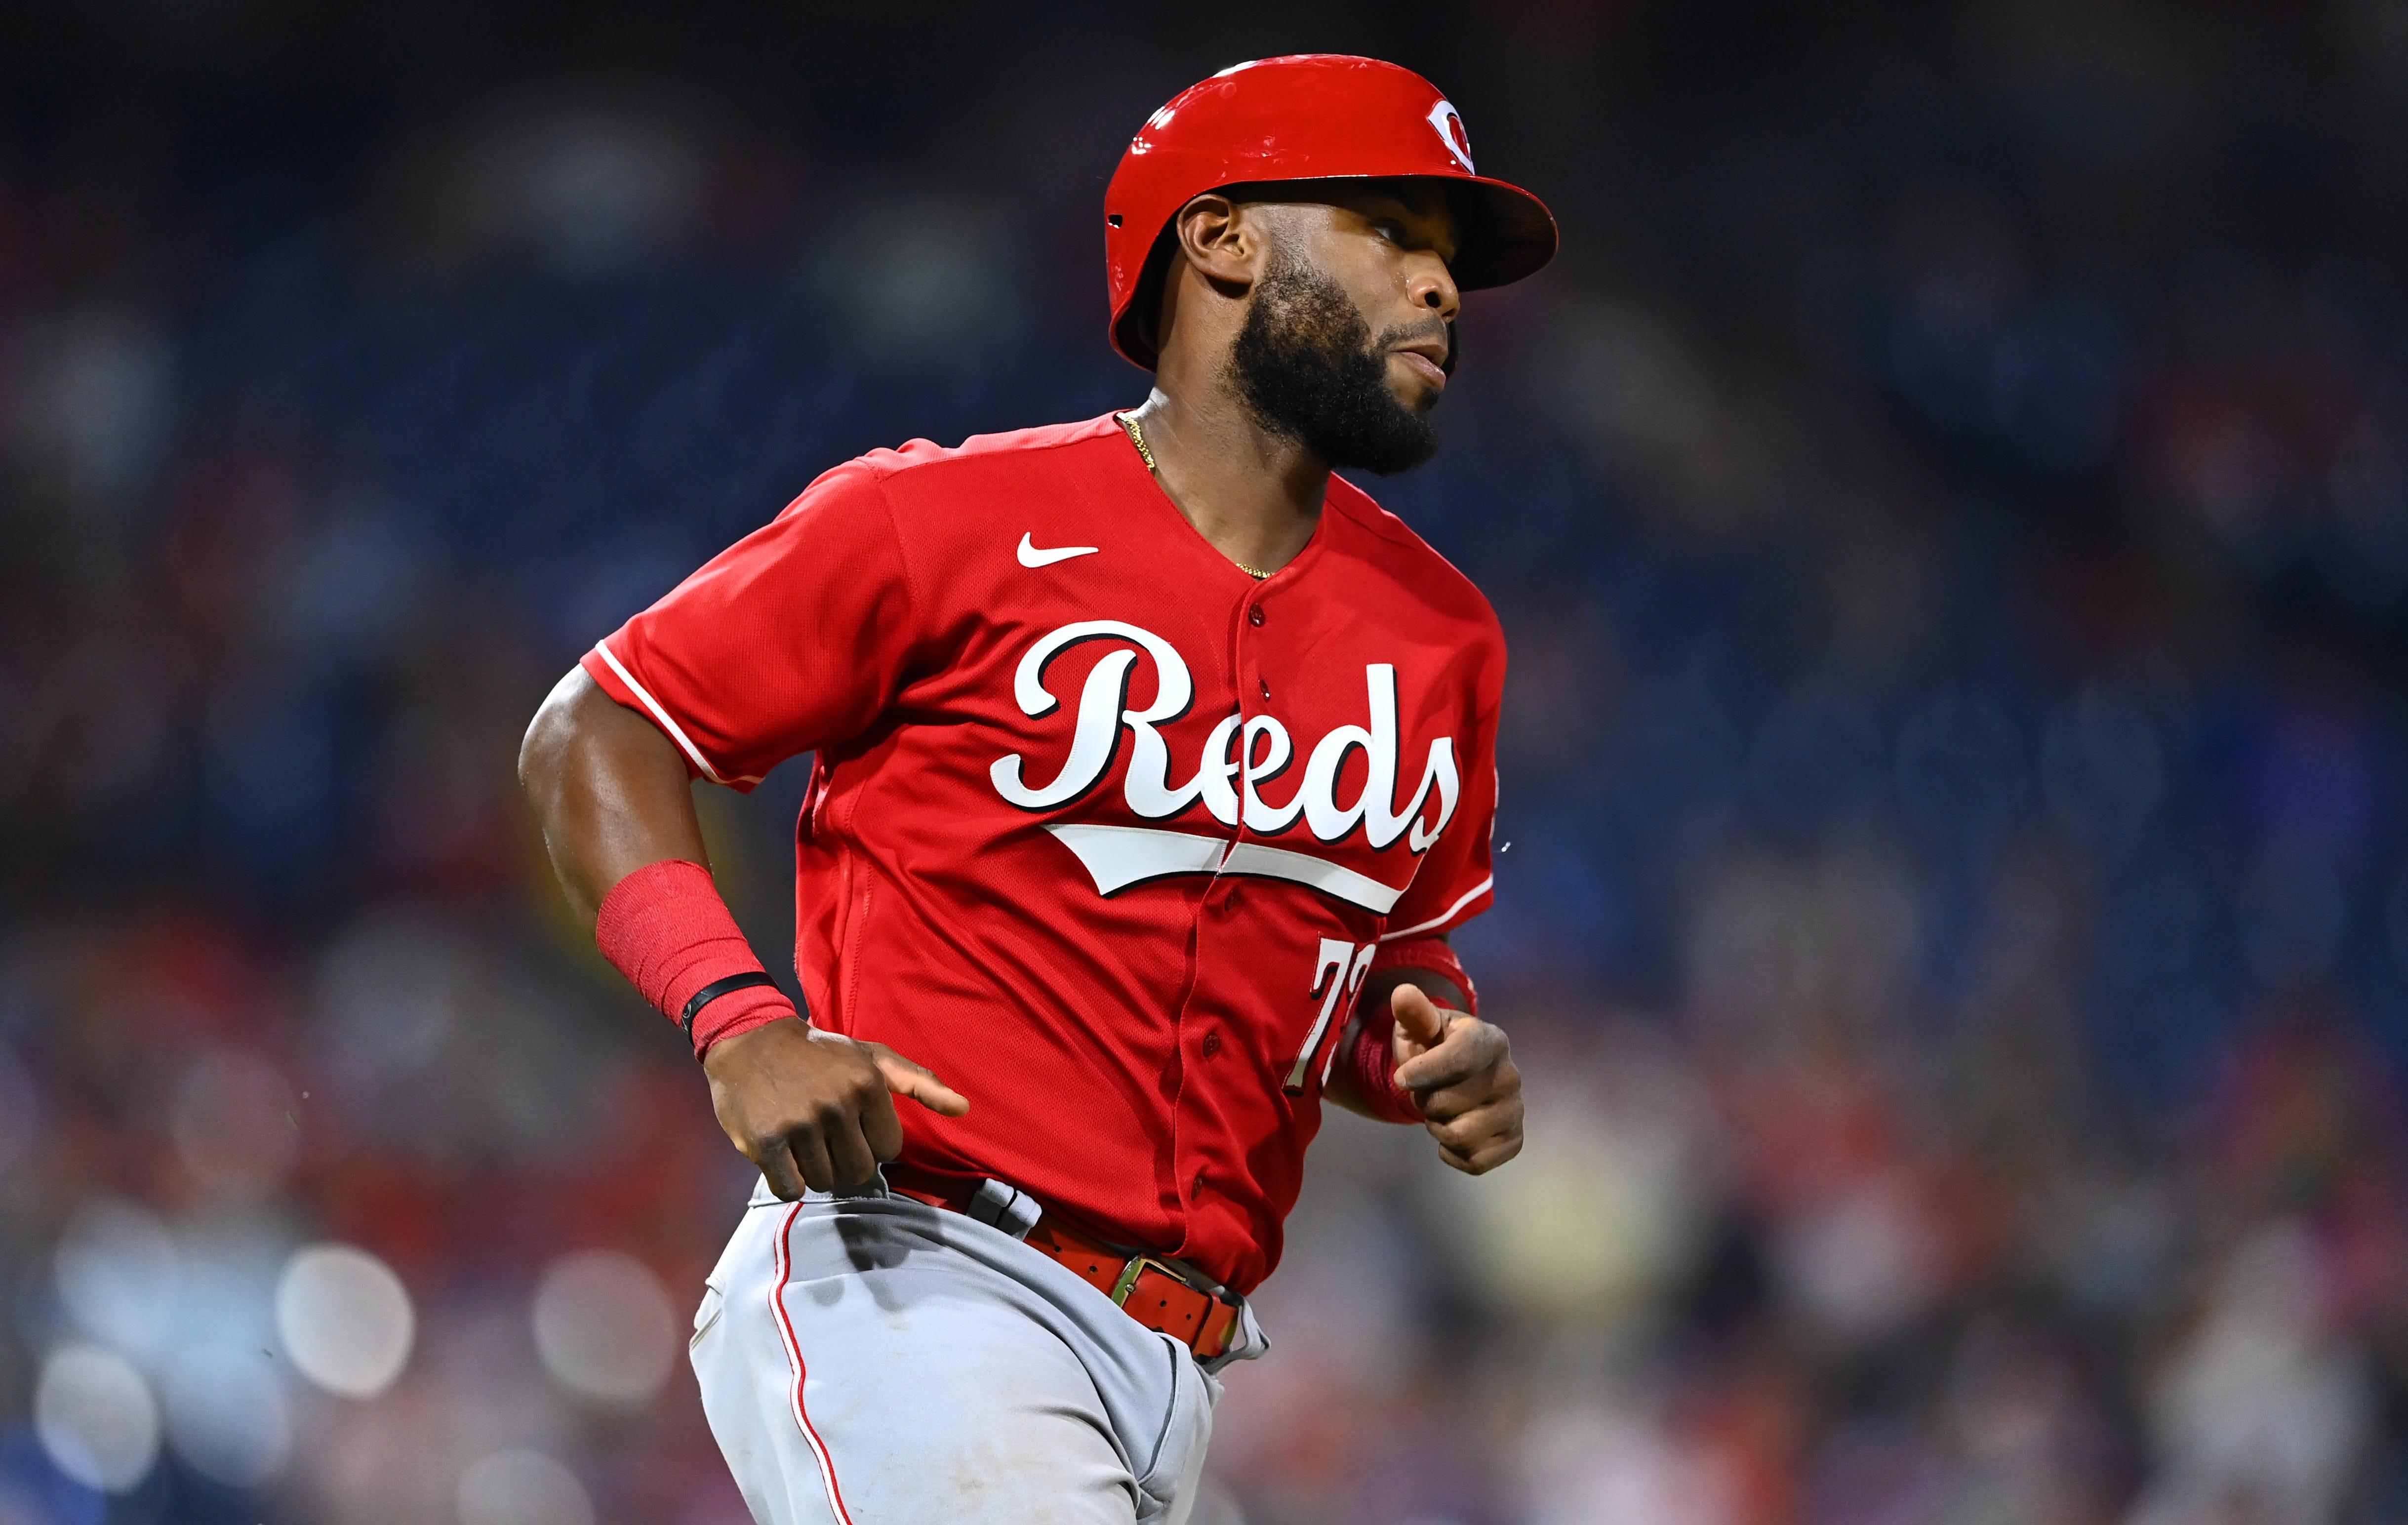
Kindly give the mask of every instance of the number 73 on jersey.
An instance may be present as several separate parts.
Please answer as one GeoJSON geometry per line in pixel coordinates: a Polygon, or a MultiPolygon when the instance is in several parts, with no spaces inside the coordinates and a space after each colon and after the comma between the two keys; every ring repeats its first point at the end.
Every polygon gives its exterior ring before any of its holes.
{"type": "MultiPolygon", "coordinates": [[[[1320,1001],[1318,1013],[1283,1087],[1289,1094],[1302,1094],[1312,1055],[1339,1021],[1340,1012],[1351,1009],[1351,998],[1362,985],[1370,967],[1378,943],[1353,944],[1344,941],[1324,938],[1319,941],[1314,973],[1307,995],[1320,1001]]],[[[1326,1086],[1339,1044],[1332,1041],[1321,1066],[1320,1084],[1326,1086]]]]}

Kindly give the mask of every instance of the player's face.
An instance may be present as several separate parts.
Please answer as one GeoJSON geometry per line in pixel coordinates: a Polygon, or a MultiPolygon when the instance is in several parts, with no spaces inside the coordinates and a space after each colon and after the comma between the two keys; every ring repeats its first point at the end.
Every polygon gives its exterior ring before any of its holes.
{"type": "Polygon", "coordinates": [[[1453,221],[1443,196],[1433,188],[1316,188],[1317,201],[1279,205],[1270,222],[1269,253],[1230,357],[1230,375],[1240,396],[1265,427],[1300,440],[1332,466],[1355,467],[1384,474],[1408,469],[1433,454],[1438,441],[1428,419],[1451,370],[1452,329],[1460,298],[1445,264],[1455,252],[1453,221]]]}
{"type": "Polygon", "coordinates": [[[1448,267],[1458,249],[1455,218],[1444,194],[1434,185],[1326,182],[1318,189],[1325,201],[1303,209],[1323,215],[1300,220],[1305,237],[1298,253],[1332,278],[1359,305],[1368,327],[1380,338],[1390,389],[1403,406],[1425,412],[1434,406],[1452,368],[1452,328],[1461,298],[1448,267]]]}

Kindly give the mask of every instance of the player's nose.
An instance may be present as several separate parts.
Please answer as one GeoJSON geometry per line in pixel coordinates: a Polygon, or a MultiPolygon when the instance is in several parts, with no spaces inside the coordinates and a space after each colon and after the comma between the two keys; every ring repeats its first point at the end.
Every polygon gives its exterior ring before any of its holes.
{"type": "Polygon", "coordinates": [[[1444,322],[1453,324],[1460,309],[1460,293],[1445,263],[1433,252],[1425,252],[1415,257],[1407,281],[1407,296],[1411,305],[1426,311],[1434,312],[1444,322]]]}

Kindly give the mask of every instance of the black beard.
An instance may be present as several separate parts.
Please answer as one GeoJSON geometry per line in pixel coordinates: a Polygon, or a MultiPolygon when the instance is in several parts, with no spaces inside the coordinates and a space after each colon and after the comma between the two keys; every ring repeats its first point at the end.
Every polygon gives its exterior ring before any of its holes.
{"type": "Polygon", "coordinates": [[[1333,467],[1360,468],[1384,477],[1427,462],[1439,446],[1437,432],[1427,417],[1398,401],[1386,380],[1387,345],[1410,333],[1398,329],[1375,341],[1359,309],[1329,278],[1275,254],[1261,280],[1227,365],[1235,392],[1261,428],[1297,442],[1333,467]]]}

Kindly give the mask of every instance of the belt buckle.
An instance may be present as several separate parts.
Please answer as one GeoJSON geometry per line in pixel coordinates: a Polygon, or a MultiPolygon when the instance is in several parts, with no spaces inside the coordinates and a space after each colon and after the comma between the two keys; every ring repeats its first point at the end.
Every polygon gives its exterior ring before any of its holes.
{"type": "Polygon", "coordinates": [[[1144,1271],[1150,1267],[1172,1278],[1182,1286],[1187,1285],[1173,1268],[1148,1255],[1139,1254],[1128,1259],[1110,1295],[1113,1305],[1124,1308],[1144,1271]]]}

